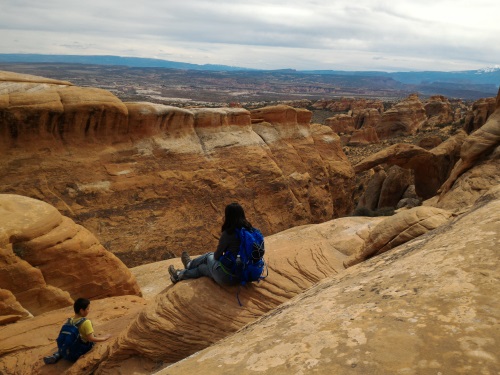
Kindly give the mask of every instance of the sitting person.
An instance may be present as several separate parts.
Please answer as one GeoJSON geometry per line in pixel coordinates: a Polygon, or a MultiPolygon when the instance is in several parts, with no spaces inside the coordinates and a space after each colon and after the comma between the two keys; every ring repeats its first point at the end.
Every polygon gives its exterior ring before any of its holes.
{"type": "Polygon", "coordinates": [[[214,281],[220,285],[238,285],[241,281],[239,277],[233,274],[219,261],[224,253],[228,252],[232,252],[235,258],[239,252],[240,244],[240,240],[237,235],[237,229],[245,228],[249,231],[253,229],[252,225],[247,221],[242,206],[237,203],[231,203],[225,207],[225,218],[221,230],[221,234],[217,248],[215,252],[210,252],[191,260],[187,252],[182,252],[181,259],[185,268],[184,270],[177,270],[172,264],[168,269],[172,283],[176,283],[181,280],[197,278],[204,276],[211,277],[214,281]]]}
{"type": "Polygon", "coordinates": [[[110,333],[101,337],[96,337],[94,334],[94,330],[91,321],[86,318],[90,311],[90,300],[83,298],[78,298],[74,303],[73,307],[75,314],[74,318],[69,318],[67,324],[73,325],[77,327],[79,333],[77,349],[74,349],[78,352],[66,353],[62,352],[63,348],[59,347],[57,352],[50,356],[44,357],[44,362],[47,364],[51,364],[56,363],[59,359],[63,357],[72,361],[76,361],[79,357],[92,349],[94,343],[105,341],[111,337],[110,333]]]}

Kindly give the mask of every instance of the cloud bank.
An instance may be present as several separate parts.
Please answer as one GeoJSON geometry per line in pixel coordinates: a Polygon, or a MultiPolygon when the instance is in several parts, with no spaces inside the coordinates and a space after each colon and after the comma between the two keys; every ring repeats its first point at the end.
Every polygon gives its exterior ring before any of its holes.
{"type": "Polygon", "coordinates": [[[496,39],[500,32],[500,2],[493,0],[464,1],[460,0],[412,0],[386,1],[359,0],[355,2],[342,0],[290,0],[286,1],[236,0],[145,0],[141,2],[126,0],[97,1],[51,0],[42,1],[16,0],[1,4],[0,19],[0,53],[82,54],[87,55],[111,55],[145,57],[201,64],[219,64],[264,69],[292,68],[301,70],[312,69],[404,71],[433,70],[451,71],[483,68],[500,64],[500,44],[496,39]]]}

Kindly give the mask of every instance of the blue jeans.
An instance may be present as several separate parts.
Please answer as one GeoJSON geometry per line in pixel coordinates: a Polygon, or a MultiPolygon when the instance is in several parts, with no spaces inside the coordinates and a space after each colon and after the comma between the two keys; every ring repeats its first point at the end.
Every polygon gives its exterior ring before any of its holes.
{"type": "Polygon", "coordinates": [[[74,362],[81,356],[85,354],[92,349],[95,344],[94,342],[84,342],[79,338],[71,347],[68,355],[62,357],[70,361],[74,362]]]}
{"type": "Polygon", "coordinates": [[[239,277],[237,278],[224,271],[218,260],[215,260],[212,251],[190,261],[189,268],[181,271],[179,275],[181,280],[198,278],[204,276],[212,278],[218,285],[236,285],[240,283],[239,277]]]}

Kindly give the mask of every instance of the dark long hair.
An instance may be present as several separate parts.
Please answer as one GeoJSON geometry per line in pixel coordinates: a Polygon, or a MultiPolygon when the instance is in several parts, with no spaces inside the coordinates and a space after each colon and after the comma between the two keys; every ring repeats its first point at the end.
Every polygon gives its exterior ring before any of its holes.
{"type": "Polygon", "coordinates": [[[225,231],[230,234],[234,233],[235,229],[244,227],[249,230],[253,228],[250,222],[247,221],[243,208],[240,204],[236,203],[232,203],[227,205],[225,209],[225,215],[224,222],[221,229],[223,233],[225,231]]]}

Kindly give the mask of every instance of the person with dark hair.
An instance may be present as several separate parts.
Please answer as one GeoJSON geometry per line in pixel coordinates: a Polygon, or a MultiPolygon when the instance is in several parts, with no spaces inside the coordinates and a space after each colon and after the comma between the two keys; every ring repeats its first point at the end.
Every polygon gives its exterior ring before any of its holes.
{"type": "Polygon", "coordinates": [[[236,285],[240,283],[240,279],[225,268],[223,264],[219,261],[224,253],[232,252],[236,258],[240,247],[240,241],[235,230],[243,228],[249,230],[253,229],[252,225],[247,220],[242,206],[237,203],[231,203],[225,207],[225,216],[221,230],[221,234],[217,248],[215,252],[210,252],[194,259],[190,258],[187,252],[184,251],[181,255],[181,259],[185,268],[184,270],[177,270],[172,264],[168,269],[172,283],[176,283],[181,280],[197,278],[204,276],[211,277],[214,281],[220,285],[236,285]]]}
{"type": "MultiPolygon", "coordinates": [[[[91,350],[95,343],[105,341],[111,337],[111,335],[107,334],[101,337],[96,337],[94,334],[94,330],[91,321],[86,318],[90,311],[90,300],[83,298],[78,298],[74,303],[73,307],[75,314],[73,318],[69,318],[67,324],[73,325],[78,327],[79,336],[78,339],[78,354],[71,353],[71,360],[76,360],[80,356],[91,350]]],[[[61,352],[61,347],[58,351],[50,356],[44,357],[44,362],[47,364],[52,364],[57,362],[63,355],[61,352]]]]}

